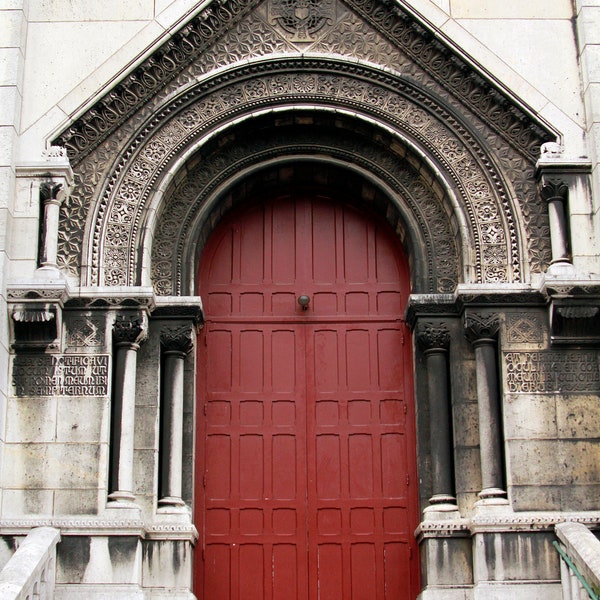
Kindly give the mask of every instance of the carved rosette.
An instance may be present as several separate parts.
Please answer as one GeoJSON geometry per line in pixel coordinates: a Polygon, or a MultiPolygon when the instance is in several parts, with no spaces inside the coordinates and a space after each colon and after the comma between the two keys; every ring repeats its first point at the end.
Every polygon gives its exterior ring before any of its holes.
{"type": "Polygon", "coordinates": [[[129,346],[135,348],[146,338],[147,332],[147,324],[143,315],[117,315],[113,327],[113,338],[116,344],[120,346],[129,346]]]}
{"type": "Polygon", "coordinates": [[[494,313],[490,314],[470,312],[465,315],[465,330],[467,338],[472,343],[488,340],[496,340],[500,329],[500,322],[499,315],[494,313]]]}
{"type": "Polygon", "coordinates": [[[192,326],[184,325],[184,326],[172,328],[166,328],[161,331],[161,344],[165,352],[176,353],[187,355],[193,349],[194,343],[194,331],[192,326]]]}
{"type": "Polygon", "coordinates": [[[416,338],[419,346],[425,352],[433,350],[442,351],[447,351],[450,344],[450,333],[446,323],[441,323],[423,322],[418,325],[416,338]]]}

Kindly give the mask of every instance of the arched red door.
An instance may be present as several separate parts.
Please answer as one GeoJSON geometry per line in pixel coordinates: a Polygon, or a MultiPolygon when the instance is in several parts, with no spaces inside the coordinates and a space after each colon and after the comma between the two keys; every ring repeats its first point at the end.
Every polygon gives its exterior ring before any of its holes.
{"type": "Polygon", "coordinates": [[[403,316],[409,288],[406,259],[386,224],[371,219],[340,202],[305,194],[271,200],[236,214],[222,223],[208,241],[201,264],[199,288],[205,302],[206,323],[200,338],[198,389],[201,406],[198,411],[195,521],[200,534],[196,550],[195,593],[202,600],[408,600],[418,593],[418,560],[413,532],[418,520],[410,342],[403,316]],[[311,300],[305,309],[297,301],[302,294],[311,300]]]}

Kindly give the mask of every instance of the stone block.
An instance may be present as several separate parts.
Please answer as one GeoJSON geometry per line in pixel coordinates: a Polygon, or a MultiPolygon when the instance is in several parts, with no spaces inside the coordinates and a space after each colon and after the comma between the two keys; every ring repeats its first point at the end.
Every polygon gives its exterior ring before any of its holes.
{"type": "Polygon", "coordinates": [[[503,582],[516,581],[523,582],[558,581],[560,577],[560,559],[552,543],[555,537],[553,532],[538,532],[490,533],[475,533],[473,540],[474,582],[503,582]]]}
{"type": "Polygon", "coordinates": [[[134,457],[134,469],[135,493],[141,495],[156,495],[158,491],[157,486],[158,460],[158,453],[156,449],[142,450],[136,450],[134,457]]]}
{"type": "Polygon", "coordinates": [[[56,490],[54,504],[54,516],[75,515],[92,515],[98,513],[99,501],[99,495],[98,490],[82,489],[65,489],[61,490],[56,490]]]}
{"type": "Polygon", "coordinates": [[[16,267],[16,261],[29,261],[32,265],[34,269],[37,268],[37,250],[38,222],[37,218],[14,218],[12,222],[12,233],[9,254],[13,260],[11,272],[17,277],[24,278],[24,273],[20,267],[16,267]],[[31,240],[31,244],[26,242],[31,240]]]}
{"type": "Polygon", "coordinates": [[[86,488],[96,488],[98,481],[98,460],[100,451],[98,444],[25,443],[27,444],[6,444],[3,472],[6,487],[19,489],[86,488]]]}
{"type": "Polygon", "coordinates": [[[152,588],[157,587],[179,589],[190,589],[192,580],[193,554],[191,543],[184,540],[146,540],[143,545],[143,582],[144,588],[148,587],[152,588]]]}
{"type": "Polygon", "coordinates": [[[533,583],[517,582],[519,583],[509,584],[504,583],[498,584],[492,583],[488,584],[486,583],[475,586],[473,590],[472,600],[513,600],[518,597],[521,600],[563,600],[562,588],[560,582],[553,582],[549,583],[537,582],[533,583]]]}
{"type": "Polygon", "coordinates": [[[600,481],[600,446],[596,439],[587,441],[570,441],[568,440],[560,441],[558,447],[558,455],[553,462],[548,462],[548,464],[553,464],[557,470],[563,473],[563,481],[565,485],[585,485],[594,484],[600,481]]]}
{"type": "Polygon", "coordinates": [[[57,571],[56,578],[57,584],[139,584],[141,577],[141,555],[139,539],[134,536],[100,536],[96,537],[80,536],[63,536],[62,540],[57,549],[57,571]]]}
{"type": "Polygon", "coordinates": [[[455,449],[455,471],[456,493],[474,492],[478,493],[481,489],[481,476],[480,453],[478,447],[461,447],[455,449]]]}
{"type": "Polygon", "coordinates": [[[507,394],[504,399],[504,424],[505,438],[510,439],[555,439],[557,435],[555,396],[536,394],[507,394]]]}
{"type": "Polygon", "coordinates": [[[6,441],[14,443],[43,442],[52,442],[56,440],[56,433],[57,419],[56,415],[57,405],[57,397],[24,398],[8,397],[7,428],[6,441]]]}
{"type": "Polygon", "coordinates": [[[597,395],[569,395],[569,396],[556,396],[557,429],[559,438],[582,439],[600,438],[600,406],[597,395]]]}
{"type": "Polygon", "coordinates": [[[566,486],[560,487],[561,501],[561,509],[565,511],[594,511],[598,510],[598,498],[600,498],[600,484],[596,483],[586,485],[566,486]]]}
{"type": "Polygon", "coordinates": [[[559,448],[556,441],[546,440],[506,440],[507,477],[509,485],[531,485],[535,486],[554,485],[561,485],[565,483],[565,475],[563,466],[559,456],[559,448]],[[548,468],[551,464],[554,468],[548,468]]]}
{"type": "Polygon", "coordinates": [[[593,45],[589,44],[583,48],[581,55],[583,84],[585,88],[590,83],[595,83],[600,81],[600,44],[595,44],[593,45]]]}
{"type": "Polygon", "coordinates": [[[31,489],[27,490],[17,489],[4,489],[2,500],[2,513],[4,517],[19,517],[35,515],[51,515],[53,511],[54,497],[54,490],[44,489],[31,489]]]}
{"type": "Polygon", "coordinates": [[[479,422],[478,407],[476,403],[472,402],[463,402],[461,403],[456,403],[453,408],[453,427],[454,443],[455,447],[479,445],[479,422]]]}
{"type": "Polygon", "coordinates": [[[20,48],[25,43],[26,35],[26,28],[27,24],[23,11],[18,9],[12,10],[8,9],[2,11],[0,22],[0,39],[2,39],[2,46],[6,48],[20,48]]]}
{"type": "Polygon", "coordinates": [[[0,126],[0,166],[11,166],[13,161],[13,148],[15,141],[15,128],[11,125],[9,126],[0,126]]]}
{"type": "Polygon", "coordinates": [[[564,489],[557,485],[551,486],[529,485],[522,486],[509,486],[508,492],[510,501],[514,511],[541,510],[560,510],[562,505],[562,490],[564,489]]]}
{"type": "Polygon", "coordinates": [[[135,440],[134,444],[136,449],[153,449],[158,447],[159,430],[158,425],[159,421],[158,406],[137,405],[135,409],[135,440]]]}
{"type": "Polygon", "coordinates": [[[544,20],[555,19],[570,19],[572,15],[572,7],[569,0],[557,0],[550,6],[543,0],[533,0],[524,4],[521,0],[506,0],[502,2],[474,2],[470,0],[450,0],[451,16],[456,19],[467,18],[502,19],[540,19],[544,20]]]}
{"type": "Polygon", "coordinates": [[[148,20],[154,17],[154,3],[147,0],[132,0],[125,5],[119,0],[106,0],[101,3],[74,2],[70,0],[42,0],[31,5],[29,17],[31,21],[41,22],[45,21],[50,22],[61,21],[59,22],[102,21],[148,20]]]}
{"type": "Polygon", "coordinates": [[[90,443],[94,442],[99,443],[107,440],[110,422],[110,401],[106,398],[80,397],[63,397],[58,400],[57,407],[57,441],[75,443],[86,442],[90,443]]]}
{"type": "Polygon", "coordinates": [[[422,583],[423,587],[454,586],[468,585],[473,583],[471,537],[426,537],[421,541],[420,546],[421,563],[423,572],[423,579],[422,583]]]}

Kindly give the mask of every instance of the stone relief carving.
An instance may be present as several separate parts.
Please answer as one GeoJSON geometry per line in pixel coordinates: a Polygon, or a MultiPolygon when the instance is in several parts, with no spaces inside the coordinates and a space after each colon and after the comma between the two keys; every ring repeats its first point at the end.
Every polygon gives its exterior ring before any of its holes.
{"type": "Polygon", "coordinates": [[[93,347],[102,346],[104,341],[103,328],[103,320],[87,317],[77,318],[69,319],[67,323],[67,347],[93,347]]]}
{"type": "Polygon", "coordinates": [[[292,35],[291,42],[309,43],[313,41],[315,34],[321,30],[325,25],[330,25],[333,21],[333,0],[270,0],[270,17],[274,23],[287,33],[292,35]]]}
{"type": "Polygon", "coordinates": [[[418,325],[417,332],[417,342],[422,349],[426,351],[433,349],[441,349],[448,350],[450,343],[450,331],[445,323],[441,323],[423,322],[418,325]]]}
{"type": "MultiPolygon", "coordinates": [[[[195,18],[136,75],[131,77],[60,137],[76,167],[75,191],[62,205],[59,238],[59,267],[79,276],[85,226],[91,206],[107,178],[111,191],[122,174],[121,167],[135,152],[143,140],[139,138],[126,150],[126,143],[144,123],[154,129],[184,102],[174,105],[160,115],[154,113],[167,96],[214,69],[250,57],[294,52],[290,34],[271,26],[266,3],[239,1],[219,3],[218,7],[195,18]],[[118,172],[111,171],[115,156],[121,156],[118,172]],[[200,44],[192,52],[192,42],[200,44]]],[[[359,57],[410,74],[411,79],[433,89],[444,102],[462,112],[478,107],[470,121],[495,154],[513,188],[511,196],[520,202],[527,238],[530,271],[539,273],[550,262],[549,235],[546,212],[538,199],[532,173],[540,142],[551,137],[515,108],[498,92],[486,90],[487,83],[464,65],[407,14],[373,1],[352,1],[347,6],[334,1],[331,11],[339,16],[336,23],[322,28],[309,50],[359,57]]],[[[110,214],[111,224],[105,231],[98,230],[109,209],[104,199],[98,207],[93,243],[89,283],[97,282],[104,276],[106,285],[121,285],[136,278],[129,245],[135,243],[141,212],[135,207],[146,202],[140,186],[159,173],[152,170],[154,161],[163,161],[180,147],[185,132],[194,135],[190,129],[199,112],[192,110],[145,145],[128,175],[127,185],[110,214]],[[112,240],[101,253],[97,249],[105,232],[112,240]],[[103,260],[105,272],[98,270],[103,260]]],[[[485,247],[478,248],[476,280],[490,282],[522,280],[520,248],[509,195],[495,173],[496,167],[479,151],[475,162],[466,157],[461,161],[438,143],[437,148],[453,162],[454,178],[471,182],[463,191],[479,204],[487,190],[475,187],[482,181],[502,205],[496,221],[479,220],[471,205],[467,209],[477,237],[481,237],[485,247]]],[[[304,75],[294,80],[292,91],[288,86],[294,64],[279,65],[280,78],[272,81],[273,90],[265,90],[263,82],[249,82],[245,90],[230,85],[227,96],[215,96],[195,106],[209,123],[253,102],[267,102],[278,94],[312,96],[315,79],[304,75]]],[[[385,83],[399,84],[380,72],[382,87],[371,85],[368,98],[353,84],[338,88],[338,98],[396,118],[385,83]]],[[[468,149],[479,148],[481,142],[469,139],[463,126],[455,120],[450,128],[461,133],[468,149]]],[[[421,132],[436,144],[435,129],[439,122],[423,123],[421,132]]],[[[427,111],[441,111],[429,97],[412,91],[414,100],[428,103],[427,111]]],[[[319,80],[321,98],[327,98],[325,82],[319,80]]],[[[403,105],[400,94],[395,104],[403,105]]],[[[214,87],[223,83],[214,79],[214,87]]]]}
{"type": "Polygon", "coordinates": [[[515,314],[507,314],[506,328],[507,342],[519,344],[524,343],[541,343],[543,340],[543,325],[539,316],[535,315],[522,316],[515,314]]]}

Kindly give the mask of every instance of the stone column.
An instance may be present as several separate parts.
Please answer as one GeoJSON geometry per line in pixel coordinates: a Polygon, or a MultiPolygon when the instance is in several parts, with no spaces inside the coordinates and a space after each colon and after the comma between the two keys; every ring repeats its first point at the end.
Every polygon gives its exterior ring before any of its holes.
{"type": "Polygon", "coordinates": [[[177,328],[165,329],[161,334],[161,340],[163,364],[162,385],[162,423],[161,434],[162,438],[160,463],[161,475],[161,497],[158,504],[166,510],[172,510],[186,506],[182,499],[183,423],[184,387],[184,361],[187,354],[192,350],[194,341],[192,325],[185,325],[177,328]]]}
{"type": "Polygon", "coordinates": [[[559,176],[555,176],[543,175],[540,180],[540,192],[541,196],[548,204],[548,209],[550,228],[552,259],[552,264],[561,263],[570,263],[568,243],[568,231],[566,219],[566,205],[568,197],[569,187],[567,182],[559,176]]]}
{"type": "Polygon", "coordinates": [[[430,419],[430,442],[432,462],[432,488],[433,494],[429,501],[430,505],[424,512],[453,512],[458,510],[454,493],[454,464],[453,457],[451,405],[448,375],[448,350],[450,342],[450,333],[445,323],[421,323],[417,329],[417,341],[424,353],[426,364],[430,419]]]}
{"type": "Polygon", "coordinates": [[[144,316],[139,314],[133,315],[117,315],[113,330],[113,339],[116,348],[113,387],[113,413],[111,439],[111,483],[112,491],[108,497],[111,502],[128,506],[135,500],[133,492],[133,468],[135,413],[135,398],[137,351],[146,334],[146,326],[144,316]]]}
{"type": "Polygon", "coordinates": [[[48,268],[57,269],[58,233],[60,206],[66,195],[65,188],[62,183],[53,181],[40,183],[40,199],[43,205],[43,216],[41,248],[39,262],[40,268],[48,268]]]}
{"type": "Polygon", "coordinates": [[[489,314],[468,313],[465,317],[466,333],[474,348],[476,365],[477,394],[479,415],[480,454],[482,481],[479,505],[507,504],[503,473],[502,433],[500,404],[499,377],[496,355],[497,339],[499,328],[499,320],[497,314],[489,314]]]}

